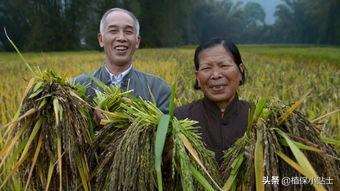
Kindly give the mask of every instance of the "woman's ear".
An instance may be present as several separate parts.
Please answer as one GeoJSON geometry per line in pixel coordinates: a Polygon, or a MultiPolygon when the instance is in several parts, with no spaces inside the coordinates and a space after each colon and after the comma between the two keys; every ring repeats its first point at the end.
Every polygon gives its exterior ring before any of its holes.
{"type": "Polygon", "coordinates": [[[243,63],[242,63],[238,66],[240,71],[243,75],[245,68],[243,63]]]}
{"type": "Polygon", "coordinates": [[[241,74],[240,77],[239,82],[240,80],[239,85],[242,85],[244,82],[244,75],[245,77],[244,73],[245,71],[245,67],[243,63],[239,64],[241,65],[238,65],[239,70],[241,74]]]}
{"type": "Polygon", "coordinates": [[[195,89],[200,89],[201,85],[200,86],[200,82],[198,78],[198,71],[195,72],[196,80],[195,85],[195,89]]]}

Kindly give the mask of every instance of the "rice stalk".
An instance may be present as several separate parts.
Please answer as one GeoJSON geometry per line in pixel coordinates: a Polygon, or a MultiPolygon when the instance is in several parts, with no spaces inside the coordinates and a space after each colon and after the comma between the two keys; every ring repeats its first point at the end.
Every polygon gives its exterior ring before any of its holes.
{"type": "MultiPolygon", "coordinates": [[[[155,135],[157,122],[160,118],[161,112],[149,102],[147,104],[142,100],[132,97],[117,90],[115,96],[109,96],[104,89],[104,94],[97,96],[97,103],[103,103],[102,108],[107,111],[110,110],[115,112],[103,112],[106,117],[107,125],[100,129],[96,135],[95,144],[99,146],[98,149],[100,153],[98,161],[99,161],[95,176],[96,178],[95,185],[96,189],[101,190],[151,190],[155,189],[154,158],[154,149],[155,135]],[[107,102],[102,102],[106,100],[111,100],[107,102]],[[112,103],[116,107],[111,107],[112,103]]],[[[111,87],[111,93],[114,88],[119,89],[116,87],[111,87]]]]}
{"type": "Polygon", "coordinates": [[[188,120],[177,120],[175,117],[172,121],[171,134],[170,138],[172,139],[173,145],[172,152],[171,171],[171,175],[172,179],[167,184],[170,190],[204,190],[205,187],[213,187],[219,191],[220,180],[219,173],[217,166],[217,162],[215,161],[213,153],[205,148],[201,139],[197,132],[197,127],[193,127],[196,122],[188,120]],[[196,180],[197,176],[194,176],[195,170],[193,172],[192,168],[195,168],[200,174],[204,176],[209,183],[209,185],[201,185],[199,180],[196,180]]]}
{"type": "Polygon", "coordinates": [[[225,183],[224,190],[239,190],[243,189],[250,190],[258,190],[260,186],[264,186],[265,190],[310,190],[314,187],[317,190],[336,190],[340,176],[339,172],[340,168],[340,163],[335,148],[323,141],[320,135],[320,130],[295,109],[303,101],[304,97],[290,107],[283,104],[279,101],[275,99],[268,100],[264,108],[262,101],[259,101],[255,110],[263,112],[259,112],[250,111],[250,124],[247,128],[245,135],[234,143],[232,147],[227,150],[223,166],[223,176],[225,183]],[[311,180],[315,180],[319,177],[330,178],[334,180],[333,184],[292,184],[287,187],[283,186],[280,181],[284,177],[306,177],[311,180]],[[278,184],[264,184],[264,177],[278,177],[279,181],[278,184]],[[257,159],[263,155],[263,169],[257,159]],[[258,151],[259,142],[263,144],[263,151],[258,151]]]}
{"type": "Polygon", "coordinates": [[[91,122],[88,118],[90,110],[79,97],[75,97],[76,89],[65,80],[52,71],[46,71],[35,77],[34,83],[23,100],[20,110],[20,114],[8,125],[6,130],[5,143],[0,152],[1,169],[5,163],[10,164],[5,168],[9,169],[4,180],[0,186],[4,188],[11,184],[11,176],[17,177],[23,182],[25,182],[25,190],[75,190],[79,189],[79,184],[85,190],[90,190],[89,179],[81,181],[81,177],[89,177],[89,171],[87,163],[76,163],[77,158],[87,162],[88,150],[93,142],[89,128],[91,122]],[[85,169],[82,171],[77,169],[85,169]]]}
{"type": "MultiPolygon", "coordinates": [[[[161,111],[151,102],[132,97],[128,93],[120,97],[118,96],[102,105],[103,110],[105,126],[98,131],[95,141],[95,145],[99,145],[100,153],[95,175],[96,179],[95,185],[95,189],[100,190],[155,190],[165,188],[172,190],[204,190],[205,187],[210,187],[219,180],[217,166],[212,153],[206,150],[200,138],[197,134],[197,129],[191,126],[195,123],[191,121],[179,121],[175,118],[171,118],[171,115],[163,115],[161,111]],[[116,104],[116,107],[107,106],[103,107],[106,103],[111,104],[116,104]],[[195,155],[190,154],[190,150],[195,150],[195,155]],[[163,135],[157,135],[157,130],[162,127],[158,133],[163,135]],[[199,183],[210,183],[203,186],[199,183]],[[191,145],[191,149],[187,146],[187,142],[191,145]],[[207,171],[211,178],[207,178],[207,171]],[[201,178],[206,177],[206,182],[201,178]],[[168,130],[164,127],[168,126],[168,130]]],[[[101,100],[105,100],[107,96],[103,95],[97,96],[101,100]]]]}

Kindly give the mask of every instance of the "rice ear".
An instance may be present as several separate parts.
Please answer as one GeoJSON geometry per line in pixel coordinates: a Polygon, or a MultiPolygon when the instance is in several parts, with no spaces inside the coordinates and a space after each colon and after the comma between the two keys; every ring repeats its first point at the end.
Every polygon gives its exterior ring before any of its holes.
{"type": "Polygon", "coordinates": [[[297,109],[303,102],[311,92],[311,90],[310,90],[304,95],[290,107],[286,110],[286,112],[282,114],[278,120],[278,125],[282,124],[282,122],[286,120],[289,116],[290,115],[291,115],[293,111],[297,109]]]}

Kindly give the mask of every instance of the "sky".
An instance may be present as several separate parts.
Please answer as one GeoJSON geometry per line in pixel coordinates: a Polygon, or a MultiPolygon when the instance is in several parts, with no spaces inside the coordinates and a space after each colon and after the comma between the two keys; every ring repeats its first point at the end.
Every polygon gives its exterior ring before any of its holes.
{"type": "Polygon", "coordinates": [[[244,6],[247,2],[251,1],[259,3],[263,8],[266,14],[266,16],[265,20],[266,24],[273,24],[275,22],[275,18],[274,15],[275,9],[277,5],[282,3],[282,1],[280,0],[237,0],[244,2],[244,6]]]}

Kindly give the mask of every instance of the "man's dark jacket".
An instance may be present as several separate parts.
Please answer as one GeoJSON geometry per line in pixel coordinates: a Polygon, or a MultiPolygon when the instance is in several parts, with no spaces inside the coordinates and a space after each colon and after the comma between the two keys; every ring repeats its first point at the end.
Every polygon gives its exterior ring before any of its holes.
{"type": "MultiPolygon", "coordinates": [[[[121,83],[120,87],[122,91],[133,90],[132,94],[136,97],[140,97],[145,100],[153,101],[162,112],[167,113],[168,109],[170,94],[170,89],[166,82],[158,77],[142,72],[138,71],[132,68],[129,72],[123,79],[121,83]]],[[[74,78],[74,82],[82,84],[87,86],[86,94],[89,98],[93,99],[95,96],[95,90],[103,91],[98,85],[91,77],[91,76],[98,79],[104,83],[104,84],[108,85],[112,84],[110,76],[104,65],[97,70],[93,73],[88,75],[81,75],[74,78]]]]}

